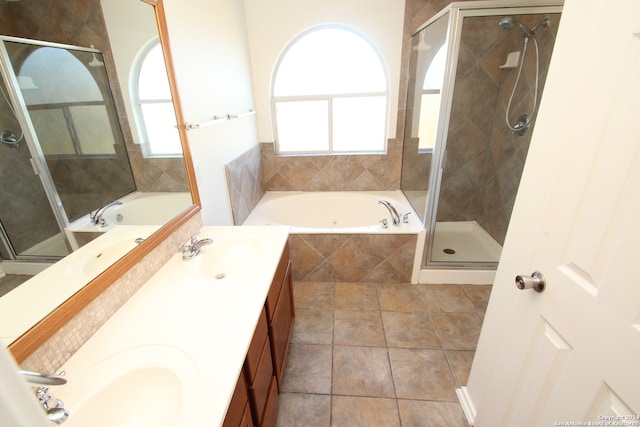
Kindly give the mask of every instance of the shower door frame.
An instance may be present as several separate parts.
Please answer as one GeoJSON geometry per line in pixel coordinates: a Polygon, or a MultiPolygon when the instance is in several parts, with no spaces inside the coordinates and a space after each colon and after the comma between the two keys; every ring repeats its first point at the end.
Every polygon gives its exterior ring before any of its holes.
{"type": "MultiPolygon", "coordinates": [[[[93,53],[103,53],[99,50],[77,46],[9,36],[0,36],[0,78],[3,78],[11,101],[15,109],[16,117],[22,129],[27,146],[31,155],[31,161],[35,174],[39,177],[66,246],[70,253],[74,250],[64,230],[69,226],[69,220],[47,165],[45,156],[39,142],[23,96],[19,89],[17,78],[13,69],[11,60],[4,42],[10,42],[30,44],[46,47],[53,47],[93,53]]],[[[22,255],[17,254],[9,242],[4,242],[4,238],[9,239],[4,228],[1,224],[3,243],[15,261],[33,261],[47,262],[56,261],[61,258],[57,256],[22,255]]]]}
{"type": "Polygon", "coordinates": [[[436,140],[432,156],[427,203],[424,225],[426,230],[426,235],[421,262],[421,268],[426,269],[495,270],[499,262],[448,261],[431,261],[436,228],[437,211],[446,156],[446,150],[458,59],[464,18],[471,17],[554,13],[562,13],[562,1],[540,1],[534,4],[530,1],[519,1],[515,0],[507,3],[495,0],[485,1],[454,2],[448,5],[422,25],[410,37],[414,37],[425,28],[449,13],[449,21],[447,31],[447,57],[443,85],[441,92],[440,111],[436,133],[436,140]]]}

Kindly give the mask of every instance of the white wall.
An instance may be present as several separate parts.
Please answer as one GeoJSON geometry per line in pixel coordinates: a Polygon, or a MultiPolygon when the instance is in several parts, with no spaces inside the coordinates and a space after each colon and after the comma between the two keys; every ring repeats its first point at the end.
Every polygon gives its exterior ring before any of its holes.
{"type": "Polygon", "coordinates": [[[131,96],[131,86],[130,78],[135,61],[141,48],[158,36],[157,28],[152,6],[141,1],[115,0],[102,0],[101,4],[114,60],[121,91],[124,99],[124,104],[130,123],[134,142],[140,145],[140,137],[135,128],[135,116],[130,102],[131,96]]]}
{"type": "Polygon", "coordinates": [[[405,0],[327,0],[314,2],[295,0],[245,0],[254,91],[258,116],[258,132],[261,143],[274,141],[270,105],[270,89],[273,70],[277,60],[284,47],[296,36],[307,29],[320,24],[334,23],[351,26],[365,35],[373,42],[383,55],[387,67],[390,87],[390,107],[388,136],[395,137],[396,127],[404,13],[405,0]]]}
{"type": "MultiPolygon", "coordinates": [[[[243,113],[255,108],[253,97],[244,6],[240,0],[164,0],[173,62],[185,119],[188,122],[199,122],[215,115],[243,113]]],[[[203,225],[232,225],[232,220],[223,165],[257,144],[256,115],[243,118],[221,122],[207,127],[188,131],[188,138],[193,157],[202,205],[203,225]]]]}

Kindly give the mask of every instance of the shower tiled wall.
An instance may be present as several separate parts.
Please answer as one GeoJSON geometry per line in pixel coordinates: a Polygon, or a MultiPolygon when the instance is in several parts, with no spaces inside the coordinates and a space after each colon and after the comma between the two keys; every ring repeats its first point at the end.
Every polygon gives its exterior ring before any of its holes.
{"type": "MultiPolygon", "coordinates": [[[[447,155],[438,208],[437,221],[461,221],[476,220],[499,244],[503,243],[531,138],[534,120],[528,133],[523,136],[512,135],[505,122],[505,113],[517,73],[517,68],[498,68],[505,63],[508,52],[523,51],[523,39],[518,30],[506,31],[498,27],[499,16],[465,18],[456,75],[447,144],[447,155]]],[[[535,48],[530,41],[519,85],[514,95],[511,109],[510,122],[514,123],[519,115],[532,110],[535,87],[535,48]]],[[[560,15],[552,15],[552,25],[548,28],[540,28],[536,36],[539,45],[540,59],[540,73],[537,106],[542,94],[560,15]]],[[[519,19],[530,28],[542,19],[544,15],[518,15],[519,19]]]]}

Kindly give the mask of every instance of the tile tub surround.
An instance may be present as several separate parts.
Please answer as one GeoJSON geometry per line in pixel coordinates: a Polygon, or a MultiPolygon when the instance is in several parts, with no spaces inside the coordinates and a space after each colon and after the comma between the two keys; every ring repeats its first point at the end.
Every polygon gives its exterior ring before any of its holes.
{"type": "Polygon", "coordinates": [[[176,249],[185,242],[197,231],[202,228],[202,216],[198,214],[188,221],[131,269],[122,276],[110,287],[87,306],[22,363],[23,369],[41,372],[56,372],[127,300],[165,264],[168,259],[176,253],[176,249]]]}
{"type": "Polygon", "coordinates": [[[293,278],[297,281],[336,281],[382,283],[406,283],[411,281],[417,238],[416,234],[291,234],[289,238],[293,270],[293,278]]]}
{"type": "Polygon", "coordinates": [[[299,155],[283,156],[275,156],[273,143],[261,143],[263,175],[263,181],[266,191],[356,191],[395,190],[399,188],[402,151],[402,140],[388,139],[386,154],[330,155],[306,156],[299,155]]]}
{"type": "Polygon", "coordinates": [[[262,183],[262,169],[261,152],[259,146],[255,146],[228,163],[224,166],[227,185],[234,224],[238,225],[243,223],[248,216],[266,192],[262,183]]]}
{"type": "Polygon", "coordinates": [[[468,426],[454,389],[466,384],[491,287],[472,285],[414,285],[403,283],[294,282],[296,317],[289,359],[286,366],[277,427],[304,425],[309,427],[350,426],[405,426],[455,426],[468,426]]]}

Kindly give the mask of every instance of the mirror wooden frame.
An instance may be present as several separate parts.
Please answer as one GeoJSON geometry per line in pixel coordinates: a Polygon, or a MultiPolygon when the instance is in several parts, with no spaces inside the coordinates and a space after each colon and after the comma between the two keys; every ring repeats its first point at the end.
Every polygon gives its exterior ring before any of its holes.
{"type": "Polygon", "coordinates": [[[187,208],[153,234],[133,250],[128,253],[73,295],[24,334],[8,346],[9,350],[18,363],[21,363],[90,303],[113,284],[116,280],[128,271],[165,240],[180,227],[200,211],[201,206],[191,154],[187,141],[186,128],[178,92],[170,49],[169,39],[163,0],[139,0],[154,7],[156,23],[165,61],[183,151],[185,167],[192,198],[193,204],[187,208]]]}

